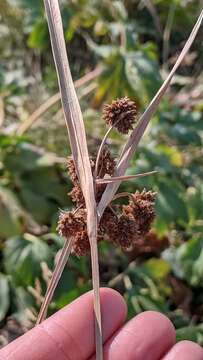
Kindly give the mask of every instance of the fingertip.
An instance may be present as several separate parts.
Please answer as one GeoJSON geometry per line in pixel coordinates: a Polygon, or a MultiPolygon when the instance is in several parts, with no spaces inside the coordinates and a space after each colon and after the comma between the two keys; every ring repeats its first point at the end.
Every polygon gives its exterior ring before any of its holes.
{"type": "Polygon", "coordinates": [[[174,345],[172,349],[168,352],[162,360],[183,360],[181,359],[188,360],[203,360],[203,351],[202,347],[198,345],[198,344],[188,340],[183,340],[174,345]]]}
{"type": "Polygon", "coordinates": [[[170,319],[165,315],[162,313],[155,311],[150,311],[145,311],[138,315],[137,316],[138,320],[140,318],[142,319],[143,317],[148,320],[149,324],[161,324],[162,331],[167,333],[169,338],[172,345],[175,344],[176,338],[176,331],[174,326],[170,319]]]}
{"type": "MultiPolygon", "coordinates": [[[[93,305],[93,292],[90,291],[56,313],[39,325],[34,328],[26,334],[7,346],[0,353],[0,359],[19,360],[26,360],[28,352],[31,359],[38,359],[49,360],[71,358],[82,360],[90,357],[95,352],[95,345],[94,322],[95,324],[93,305]]],[[[103,340],[104,342],[112,336],[124,322],[126,314],[126,305],[120,294],[113,290],[105,288],[102,288],[100,292],[101,298],[102,327],[103,333],[103,340]]]]}
{"type": "Polygon", "coordinates": [[[141,313],[131,320],[108,341],[105,347],[105,353],[106,359],[119,360],[125,358],[129,360],[137,358],[137,360],[148,359],[150,355],[150,360],[160,359],[175,343],[175,330],[173,325],[169,319],[163,314],[153,311],[148,311],[141,313]]]}
{"type": "Polygon", "coordinates": [[[101,304],[104,309],[104,311],[106,311],[109,313],[111,313],[116,310],[117,316],[119,316],[119,322],[124,322],[126,318],[127,314],[127,306],[125,301],[121,294],[115,290],[110,288],[101,288],[100,290],[101,300],[101,304]]]}

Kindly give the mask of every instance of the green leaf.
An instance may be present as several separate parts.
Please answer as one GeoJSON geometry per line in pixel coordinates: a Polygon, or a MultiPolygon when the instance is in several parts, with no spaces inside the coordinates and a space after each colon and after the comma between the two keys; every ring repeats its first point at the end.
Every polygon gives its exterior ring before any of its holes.
{"type": "Polygon", "coordinates": [[[162,312],[166,311],[164,303],[163,303],[156,301],[155,301],[149,296],[138,295],[138,297],[137,297],[139,302],[142,307],[143,311],[153,310],[154,311],[162,312]]]}
{"type": "Polygon", "coordinates": [[[200,235],[189,240],[175,249],[174,248],[168,249],[164,252],[164,258],[170,263],[173,270],[176,276],[180,278],[185,279],[190,285],[195,286],[201,287],[203,278],[203,239],[200,235]]]}
{"type": "Polygon", "coordinates": [[[143,266],[144,268],[150,276],[154,279],[158,280],[162,280],[170,273],[171,269],[170,264],[166,261],[162,259],[161,259],[152,258],[146,261],[143,266]]]}
{"type": "Polygon", "coordinates": [[[185,145],[192,145],[201,146],[202,142],[201,138],[196,129],[188,128],[185,126],[181,124],[177,123],[172,127],[170,128],[169,135],[172,138],[176,138],[180,144],[185,145]]]}
{"type": "Polygon", "coordinates": [[[40,239],[34,236],[26,233],[23,237],[17,236],[10,239],[6,241],[4,252],[4,262],[5,268],[7,273],[12,276],[12,281],[18,286],[22,285],[23,286],[34,285],[34,280],[41,277],[41,268],[40,266],[41,262],[46,262],[49,266],[53,257],[52,251],[49,246],[44,242],[40,239]]]}
{"type": "Polygon", "coordinates": [[[48,33],[48,29],[46,21],[43,19],[39,19],[33,28],[31,33],[30,34],[27,42],[29,47],[32,48],[34,48],[40,50],[45,50],[49,46],[48,33]]]}
{"type": "Polygon", "coordinates": [[[57,310],[68,304],[84,293],[90,290],[91,288],[90,284],[86,283],[87,284],[81,284],[77,283],[77,277],[75,272],[71,271],[71,269],[67,267],[66,266],[63,273],[55,292],[53,300],[57,310]]]}
{"type": "Polygon", "coordinates": [[[8,277],[5,274],[1,273],[0,274],[0,321],[2,321],[5,317],[9,308],[10,304],[9,287],[8,277]]]}
{"type": "Polygon", "coordinates": [[[192,186],[187,189],[187,200],[189,212],[190,220],[193,224],[194,223],[199,219],[203,219],[203,185],[198,186],[200,187],[196,187],[192,186]]]}
{"type": "Polygon", "coordinates": [[[89,46],[91,50],[93,50],[95,54],[102,58],[107,59],[114,56],[118,53],[118,47],[113,45],[98,45],[95,43],[89,38],[87,40],[88,46],[89,46]]]}
{"type": "Polygon", "coordinates": [[[176,337],[177,341],[189,340],[195,342],[199,343],[200,346],[203,346],[203,324],[199,324],[201,325],[192,326],[192,325],[178,329],[176,332],[176,337]]]}
{"type": "Polygon", "coordinates": [[[28,320],[28,316],[26,310],[30,308],[34,308],[36,305],[36,301],[34,298],[24,287],[20,286],[15,287],[11,288],[11,310],[13,315],[18,321],[23,323],[28,320]]]}
{"type": "Polygon", "coordinates": [[[16,8],[17,6],[21,6],[22,8],[27,10],[27,12],[26,12],[28,19],[27,19],[27,23],[29,19],[29,23],[32,24],[38,19],[41,13],[42,8],[42,4],[41,0],[8,0],[15,4],[16,8]]]}
{"type": "Polygon", "coordinates": [[[130,85],[137,95],[143,105],[146,105],[147,103],[152,97],[160,86],[161,80],[157,64],[146,56],[141,52],[132,52],[126,54],[125,61],[125,68],[126,76],[130,85]]]}
{"type": "Polygon", "coordinates": [[[21,191],[20,196],[20,197],[24,206],[38,223],[42,224],[46,224],[51,222],[51,219],[54,213],[56,213],[58,210],[57,204],[53,203],[55,202],[50,201],[43,196],[35,193],[31,191],[28,187],[24,186],[21,191]]]}
{"type": "Polygon", "coordinates": [[[159,192],[158,190],[158,195],[156,205],[157,212],[158,216],[162,219],[167,223],[175,222],[184,225],[182,224],[187,224],[188,220],[188,213],[186,205],[181,196],[179,192],[179,183],[170,181],[172,180],[167,179],[167,182],[165,178],[165,182],[161,182],[158,186],[159,192]],[[176,184],[177,188],[174,188],[176,184]]]}
{"type": "Polygon", "coordinates": [[[4,238],[19,234],[22,232],[24,223],[25,223],[25,215],[21,207],[17,198],[14,193],[8,189],[2,186],[0,186],[0,236],[4,238]]]}
{"type": "Polygon", "coordinates": [[[22,190],[26,188],[35,194],[51,200],[52,199],[59,203],[63,207],[67,202],[67,190],[64,185],[60,183],[60,179],[58,175],[55,167],[46,167],[36,166],[35,170],[26,173],[26,178],[22,177],[20,183],[22,190]]]}
{"type": "Polygon", "coordinates": [[[11,148],[10,151],[7,152],[4,157],[4,161],[5,167],[9,170],[11,174],[20,173],[27,171],[29,171],[36,168],[36,164],[38,159],[41,157],[41,153],[39,149],[31,144],[27,143],[23,142],[25,143],[19,143],[15,148],[11,148]]]}
{"type": "Polygon", "coordinates": [[[180,262],[182,270],[183,271],[186,278],[193,286],[197,286],[202,283],[203,277],[203,239],[200,235],[200,237],[194,238],[188,241],[177,249],[176,254],[177,260],[180,262]]]}

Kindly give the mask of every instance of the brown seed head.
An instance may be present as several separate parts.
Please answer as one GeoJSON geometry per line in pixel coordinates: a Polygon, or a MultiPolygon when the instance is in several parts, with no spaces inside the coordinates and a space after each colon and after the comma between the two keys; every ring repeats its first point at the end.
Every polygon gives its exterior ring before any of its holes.
{"type": "Polygon", "coordinates": [[[106,122],[109,126],[113,126],[121,133],[126,134],[130,131],[129,130],[133,129],[133,124],[136,122],[137,108],[134,102],[132,101],[127,97],[125,97],[115,100],[110,104],[106,104],[104,107],[103,112],[103,117],[106,122]]]}
{"type": "MultiPolygon", "coordinates": [[[[113,175],[116,163],[110,152],[110,151],[107,146],[105,146],[102,151],[100,158],[97,177],[102,178],[107,174],[109,175],[113,175]]],[[[96,187],[96,201],[99,202],[106,187],[106,184],[97,184],[96,187]]]]}
{"type": "MultiPolygon", "coordinates": [[[[69,176],[73,184],[73,188],[72,189],[68,194],[71,198],[74,203],[79,207],[80,206],[85,206],[85,201],[80,185],[77,175],[74,162],[72,156],[69,156],[67,160],[67,167],[69,176]]],[[[95,165],[95,160],[92,158],[90,158],[90,163],[92,171],[93,173],[95,165]]]]}
{"type": "Polygon", "coordinates": [[[68,173],[70,178],[73,183],[74,184],[78,182],[78,179],[75,167],[74,161],[72,156],[70,156],[69,158],[68,156],[67,163],[67,167],[68,173]]]}
{"type": "Polygon", "coordinates": [[[104,232],[106,232],[109,237],[110,232],[111,233],[115,233],[117,231],[118,221],[118,217],[110,208],[106,208],[100,221],[100,229],[104,232]]]}
{"type": "Polygon", "coordinates": [[[87,231],[86,229],[84,230],[79,232],[75,235],[74,240],[72,252],[77,256],[80,257],[88,254],[90,250],[89,238],[88,237],[87,231]]]}
{"type": "MultiPolygon", "coordinates": [[[[70,178],[74,185],[75,184],[79,184],[79,180],[77,174],[74,161],[72,156],[71,156],[67,158],[67,167],[68,173],[70,178]]],[[[90,163],[92,170],[93,171],[95,164],[95,162],[93,158],[90,158],[90,163]]]]}
{"type": "Polygon", "coordinates": [[[138,230],[140,234],[141,237],[145,236],[148,232],[153,221],[155,216],[154,203],[155,205],[155,196],[156,194],[150,191],[143,190],[142,192],[137,191],[133,194],[132,195],[130,202],[129,200],[129,205],[124,205],[123,208],[123,213],[130,219],[135,221],[138,226],[138,230]]]}
{"type": "Polygon", "coordinates": [[[72,202],[76,203],[77,207],[82,206],[84,207],[85,205],[85,201],[81,188],[79,184],[77,184],[73,186],[72,190],[67,194],[71,197],[72,201],[72,202]]]}
{"type": "MultiPolygon", "coordinates": [[[[80,206],[84,207],[85,205],[85,201],[75,169],[75,165],[72,157],[67,158],[67,165],[68,173],[72,182],[73,182],[73,186],[72,190],[68,194],[71,198],[74,203],[79,207],[80,206]]],[[[107,146],[105,146],[103,150],[101,155],[100,160],[98,171],[98,176],[103,178],[105,174],[112,175],[114,172],[115,164],[115,160],[112,156],[107,146]]],[[[103,184],[99,184],[96,188],[96,199],[97,203],[100,200],[103,193],[106,187],[107,186],[103,184]]],[[[92,173],[94,173],[96,158],[90,158],[90,163],[92,171],[92,173]]]]}
{"type": "Polygon", "coordinates": [[[75,236],[76,233],[80,231],[84,228],[85,221],[85,217],[81,215],[79,217],[78,215],[73,213],[74,212],[61,212],[59,216],[58,227],[57,225],[57,230],[60,236],[67,238],[74,236],[75,236]]]}
{"type": "Polygon", "coordinates": [[[116,228],[114,228],[110,231],[109,232],[109,237],[111,241],[115,244],[120,246],[123,250],[128,250],[132,248],[134,243],[135,242],[138,235],[137,226],[134,220],[129,219],[126,215],[121,215],[118,221],[116,228]]]}
{"type": "Polygon", "coordinates": [[[111,175],[113,175],[115,169],[116,161],[115,163],[115,158],[113,158],[108,147],[106,146],[105,146],[102,151],[100,158],[99,166],[98,171],[98,177],[103,178],[106,174],[111,175]]]}

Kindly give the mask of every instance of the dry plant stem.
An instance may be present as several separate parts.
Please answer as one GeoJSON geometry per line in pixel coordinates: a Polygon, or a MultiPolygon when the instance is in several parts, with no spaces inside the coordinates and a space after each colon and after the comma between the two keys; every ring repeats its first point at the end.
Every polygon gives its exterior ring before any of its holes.
{"type": "MultiPolygon", "coordinates": [[[[22,135],[38,120],[48,109],[54,105],[61,99],[60,92],[58,92],[52,96],[42,104],[21,124],[20,125],[17,130],[17,135],[22,135]]],[[[101,67],[98,66],[93,70],[74,82],[75,88],[79,88],[87,83],[92,80],[99,76],[102,71],[101,67]]],[[[82,94],[86,96],[86,93],[82,94]]]]}
{"type": "MultiPolygon", "coordinates": [[[[124,175],[128,167],[130,161],[152,117],[157,109],[162,98],[170,84],[172,78],[185,56],[188,52],[197,34],[202,22],[203,16],[203,11],[201,11],[200,15],[187,41],[176,62],[174,66],[166,79],[145,111],[141,117],[137,126],[132,132],[121,154],[120,159],[116,168],[115,173],[116,177],[124,175]]],[[[109,202],[113,197],[117,190],[121,182],[119,181],[115,183],[108,184],[103,194],[97,209],[99,218],[100,219],[105,209],[109,202]]]]}
{"type": "Polygon", "coordinates": [[[98,169],[99,165],[102,152],[103,149],[106,143],[106,141],[110,133],[113,128],[113,126],[111,126],[106,133],[100,145],[97,155],[94,174],[95,180],[96,178],[98,173],[98,169]]]}
{"type": "Polygon", "coordinates": [[[110,204],[109,203],[108,207],[112,212],[116,217],[117,215],[117,213],[116,212],[110,204]]]}
{"type": "MultiPolygon", "coordinates": [[[[89,86],[86,87],[78,97],[79,97],[79,100],[84,97],[88,95],[97,87],[96,83],[90,83],[89,86]]],[[[55,115],[56,117],[56,118],[64,116],[63,115],[63,108],[60,108],[55,115]]]]}
{"type": "Polygon", "coordinates": [[[123,193],[119,193],[114,196],[112,200],[113,201],[120,198],[126,197],[133,198],[131,193],[127,192],[121,192],[123,193]]]}
{"type": "MultiPolygon", "coordinates": [[[[74,240],[75,239],[71,238],[65,240],[64,244],[57,262],[57,264],[51,277],[51,279],[47,287],[47,288],[44,300],[40,309],[36,324],[40,323],[46,318],[49,305],[52,299],[55,290],[60,279],[65,266],[67,262],[72,249],[72,247],[74,240]]],[[[82,207],[80,206],[73,212],[75,213],[82,207]]]]}
{"type": "MultiPolygon", "coordinates": [[[[106,143],[106,141],[110,133],[115,127],[122,119],[122,117],[120,117],[115,123],[114,125],[109,128],[105,134],[103,139],[100,145],[97,155],[96,161],[94,175],[95,180],[100,174],[98,174],[98,169],[99,165],[102,152],[104,147],[106,143]]],[[[100,172],[102,170],[101,168],[100,172]]]]}
{"type": "MultiPolygon", "coordinates": [[[[87,227],[91,250],[92,274],[94,297],[95,330],[96,356],[97,360],[102,360],[103,358],[101,319],[100,300],[99,287],[99,267],[98,260],[97,237],[97,214],[93,180],[87,146],[84,124],[81,111],[73,83],[71,75],[67,56],[59,5],[57,0],[44,0],[45,7],[47,16],[52,47],[61,95],[61,97],[66,123],[68,129],[71,148],[76,170],[80,184],[85,200],[87,212],[87,227]]],[[[59,267],[60,263],[56,265],[59,267]]]]}
{"type": "Polygon", "coordinates": [[[99,184],[111,183],[119,181],[126,181],[147,176],[152,175],[157,173],[157,171],[152,171],[150,172],[143,173],[132,175],[123,176],[115,177],[109,177],[98,179],[96,179],[96,183],[99,184]]]}
{"type": "Polygon", "coordinates": [[[72,247],[74,240],[73,238],[70,239],[65,241],[64,245],[62,249],[56,266],[53,273],[49,284],[45,295],[45,299],[42,304],[37,320],[36,324],[40,324],[46,317],[48,308],[52,298],[57,285],[59,280],[60,280],[62,273],[70,255],[72,247]]]}

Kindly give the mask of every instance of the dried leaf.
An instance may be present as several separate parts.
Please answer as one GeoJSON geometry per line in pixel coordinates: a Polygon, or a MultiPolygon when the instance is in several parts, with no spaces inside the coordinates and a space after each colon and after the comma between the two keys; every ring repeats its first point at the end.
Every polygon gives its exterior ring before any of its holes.
{"type": "MultiPolygon", "coordinates": [[[[62,24],[58,0],[44,0],[45,7],[47,16],[52,47],[58,78],[64,114],[68,130],[70,143],[73,157],[79,181],[85,200],[87,211],[87,225],[88,233],[91,249],[92,273],[94,294],[94,306],[96,325],[96,351],[98,359],[102,359],[102,345],[101,322],[100,302],[99,291],[99,271],[98,260],[97,237],[97,218],[96,205],[93,180],[88,152],[84,125],[81,111],[73,83],[71,75],[67,56],[62,24]]],[[[58,275],[54,280],[55,284],[54,287],[58,283],[59,277],[58,275]]],[[[62,265],[58,262],[56,271],[62,265]]]]}
{"type": "MultiPolygon", "coordinates": [[[[201,11],[200,15],[187,41],[176,62],[174,66],[166,79],[162,85],[141,117],[137,126],[133,131],[130,136],[123,150],[119,161],[115,171],[115,177],[123,176],[128,167],[130,161],[145,131],[150,120],[154,114],[162,98],[170,84],[172,78],[184,58],[188,52],[200,28],[203,17],[203,11],[201,11]]],[[[108,184],[104,193],[103,194],[97,209],[99,218],[101,217],[106,207],[113,197],[117,190],[121,182],[119,182],[108,184]]]]}
{"type": "Polygon", "coordinates": [[[66,264],[70,255],[73,242],[73,239],[69,239],[71,240],[66,240],[62,249],[56,266],[54,270],[45,295],[44,300],[41,306],[39,314],[37,320],[36,324],[40,324],[45,318],[47,314],[48,307],[52,299],[57,285],[60,279],[66,264]]]}
{"type": "Polygon", "coordinates": [[[155,174],[158,171],[150,171],[152,172],[148,172],[132,175],[123,176],[115,177],[108,177],[100,179],[96,179],[96,183],[98,184],[113,183],[118,181],[122,182],[121,181],[133,180],[134,179],[143,177],[155,174]]]}

